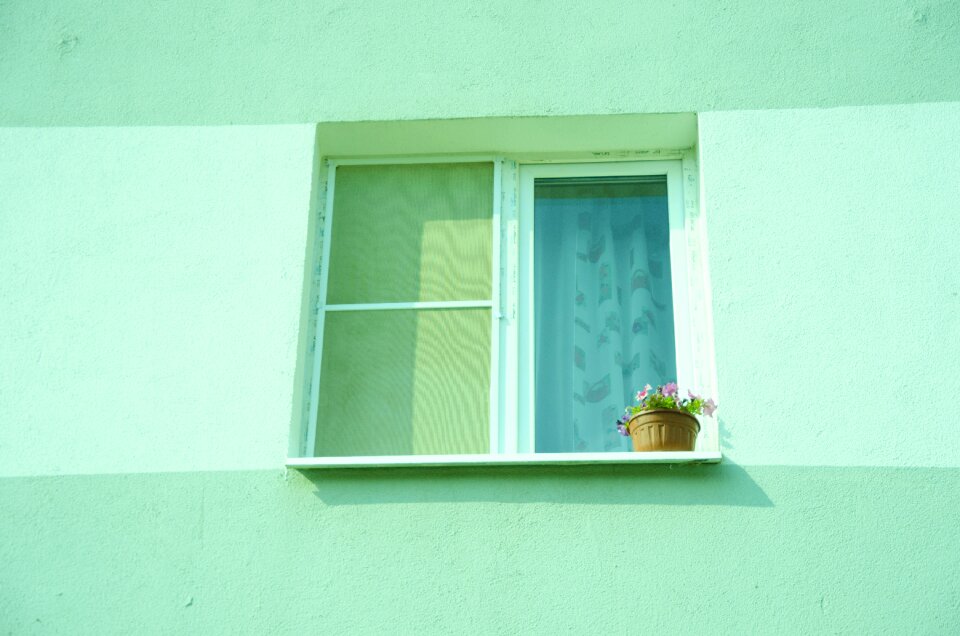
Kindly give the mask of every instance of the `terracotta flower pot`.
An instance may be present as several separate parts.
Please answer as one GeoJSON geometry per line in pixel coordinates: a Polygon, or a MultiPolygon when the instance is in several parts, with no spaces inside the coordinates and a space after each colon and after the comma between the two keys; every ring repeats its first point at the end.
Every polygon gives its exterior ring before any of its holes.
{"type": "Polygon", "coordinates": [[[633,443],[634,451],[690,451],[694,450],[700,427],[698,420],[693,415],[680,411],[665,409],[654,409],[637,414],[628,422],[628,429],[633,443]]]}

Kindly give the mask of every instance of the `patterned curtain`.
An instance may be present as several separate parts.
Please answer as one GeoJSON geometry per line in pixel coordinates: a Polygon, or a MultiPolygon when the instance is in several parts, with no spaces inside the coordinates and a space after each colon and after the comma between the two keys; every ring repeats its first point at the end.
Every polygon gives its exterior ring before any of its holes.
{"type": "Polygon", "coordinates": [[[592,452],[629,450],[629,440],[617,434],[615,421],[641,385],[676,379],[675,355],[668,238],[669,233],[665,184],[659,183],[558,184],[537,188],[535,236],[537,452],[592,452]]]}

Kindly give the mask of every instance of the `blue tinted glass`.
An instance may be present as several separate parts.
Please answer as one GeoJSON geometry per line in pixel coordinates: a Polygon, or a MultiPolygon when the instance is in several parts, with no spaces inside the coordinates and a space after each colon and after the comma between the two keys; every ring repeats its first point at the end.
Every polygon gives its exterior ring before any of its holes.
{"type": "Polygon", "coordinates": [[[638,389],[647,383],[654,385],[677,379],[669,246],[669,224],[665,178],[617,178],[593,179],[542,179],[535,182],[535,233],[534,256],[535,320],[536,452],[594,452],[630,450],[629,440],[617,434],[615,423],[638,389]]]}

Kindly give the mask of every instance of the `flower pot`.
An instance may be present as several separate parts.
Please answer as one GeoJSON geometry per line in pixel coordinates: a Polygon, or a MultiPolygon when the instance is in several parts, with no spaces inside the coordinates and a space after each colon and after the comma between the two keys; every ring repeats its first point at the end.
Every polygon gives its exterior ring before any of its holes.
{"type": "Polygon", "coordinates": [[[628,422],[628,429],[633,443],[634,451],[640,452],[647,451],[690,451],[694,450],[700,427],[698,420],[693,415],[680,411],[665,409],[654,409],[637,414],[628,422]]]}

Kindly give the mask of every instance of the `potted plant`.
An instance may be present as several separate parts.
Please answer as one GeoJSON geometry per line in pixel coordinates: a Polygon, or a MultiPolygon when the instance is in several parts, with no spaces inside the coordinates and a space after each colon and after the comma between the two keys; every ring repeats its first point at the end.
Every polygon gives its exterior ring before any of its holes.
{"type": "Polygon", "coordinates": [[[638,405],[626,407],[625,413],[617,422],[618,431],[623,435],[631,437],[634,451],[693,451],[701,425],[695,416],[703,414],[712,417],[718,405],[711,399],[705,399],[691,391],[687,392],[687,398],[680,398],[677,383],[669,382],[657,388],[655,392],[649,384],[636,394],[638,405]]]}

